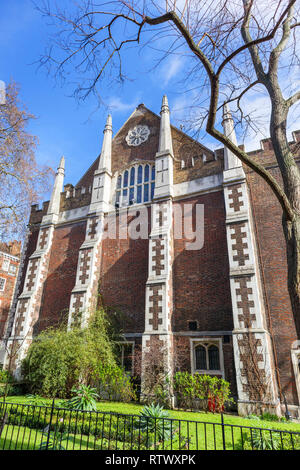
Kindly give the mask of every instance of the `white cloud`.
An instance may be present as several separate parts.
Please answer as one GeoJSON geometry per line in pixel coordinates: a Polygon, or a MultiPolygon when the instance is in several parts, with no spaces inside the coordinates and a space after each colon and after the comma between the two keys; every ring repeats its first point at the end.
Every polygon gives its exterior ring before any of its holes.
{"type": "Polygon", "coordinates": [[[160,72],[160,75],[163,81],[162,84],[164,86],[168,85],[171,79],[178,76],[179,72],[182,68],[184,63],[184,58],[180,55],[176,56],[171,56],[169,60],[164,64],[160,72]]]}
{"type": "Polygon", "coordinates": [[[139,94],[130,102],[125,102],[119,97],[114,96],[110,98],[107,105],[109,110],[113,112],[114,113],[123,113],[131,111],[133,111],[140,101],[140,94],[139,94]]]}

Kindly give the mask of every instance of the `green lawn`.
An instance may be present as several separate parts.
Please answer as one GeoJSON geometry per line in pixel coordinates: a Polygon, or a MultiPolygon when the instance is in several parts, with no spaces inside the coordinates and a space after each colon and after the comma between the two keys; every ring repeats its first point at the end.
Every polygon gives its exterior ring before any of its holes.
{"type": "MultiPolygon", "coordinates": [[[[300,432],[300,423],[290,422],[283,422],[249,419],[230,414],[224,414],[224,423],[234,425],[252,427],[260,427],[265,428],[291,431],[296,432],[300,432]]],[[[175,419],[194,421],[209,423],[221,423],[221,418],[220,414],[201,412],[194,412],[170,410],[171,417],[175,419]]],[[[99,402],[97,406],[98,411],[137,415],[142,411],[143,405],[131,403],[111,402],[99,402]]],[[[28,403],[28,398],[25,396],[9,396],[6,401],[10,403],[28,403]]],[[[44,399],[45,405],[46,403],[49,407],[53,401],[50,399],[44,399]]],[[[58,399],[54,401],[58,407],[62,400],[58,399]]]]}

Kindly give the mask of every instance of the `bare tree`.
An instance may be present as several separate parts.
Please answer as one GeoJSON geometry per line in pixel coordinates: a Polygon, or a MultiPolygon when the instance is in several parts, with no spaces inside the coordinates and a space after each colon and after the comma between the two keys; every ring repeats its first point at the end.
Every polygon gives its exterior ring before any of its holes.
{"type": "Polygon", "coordinates": [[[18,87],[13,81],[7,86],[5,101],[0,106],[0,231],[2,239],[7,239],[11,237],[21,237],[28,219],[30,209],[30,205],[37,201],[43,192],[49,189],[50,177],[54,172],[48,167],[42,167],[37,164],[35,157],[35,151],[37,144],[37,138],[25,130],[29,120],[35,117],[26,111],[20,101],[18,87]]]}
{"type": "Polygon", "coordinates": [[[55,71],[64,78],[70,70],[69,66],[82,77],[76,91],[82,98],[93,92],[102,97],[99,86],[106,79],[123,81],[126,77],[126,61],[122,60],[129,47],[156,47],[158,40],[162,59],[174,54],[184,57],[190,66],[186,73],[187,84],[191,81],[197,92],[198,102],[194,103],[192,117],[194,125],[200,126],[205,123],[207,132],[231,150],[240,160],[263,178],[271,188],[282,208],[282,218],[287,250],[288,268],[288,286],[297,329],[300,337],[300,172],[287,137],[287,120],[290,110],[300,99],[300,90],[287,87],[287,74],[292,75],[299,66],[297,46],[299,19],[299,0],[239,0],[235,2],[228,0],[168,0],[164,1],[146,0],[122,0],[111,2],[99,2],[92,0],[76,2],[66,11],[51,6],[51,0],[39,10],[61,26],[60,32],[51,43],[50,49],[41,61],[45,66],[55,66],[55,71]],[[282,177],[282,184],[276,180],[268,170],[222,133],[219,125],[221,109],[224,103],[233,103],[236,122],[240,129],[256,128],[260,125],[252,120],[244,105],[244,97],[258,85],[271,102],[270,133],[275,154],[282,177]]]}

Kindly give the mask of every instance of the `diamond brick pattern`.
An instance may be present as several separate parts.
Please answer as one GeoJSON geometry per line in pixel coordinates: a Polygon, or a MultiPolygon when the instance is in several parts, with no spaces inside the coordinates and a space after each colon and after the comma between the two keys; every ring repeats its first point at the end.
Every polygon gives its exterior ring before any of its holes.
{"type": "Polygon", "coordinates": [[[253,322],[255,322],[256,318],[255,314],[250,311],[251,308],[254,308],[254,301],[249,299],[249,297],[253,292],[251,286],[250,289],[247,285],[248,282],[251,282],[251,277],[246,276],[234,280],[237,285],[236,288],[236,294],[239,299],[241,299],[237,301],[237,307],[242,310],[242,313],[238,315],[239,322],[244,323],[245,328],[250,328],[253,322]]]}
{"type": "Polygon", "coordinates": [[[90,264],[91,258],[91,249],[86,249],[81,251],[81,257],[80,274],[79,279],[83,285],[84,284],[85,284],[89,277],[90,264]]]}
{"type": "Polygon", "coordinates": [[[155,286],[151,286],[150,290],[149,301],[152,302],[152,307],[149,307],[149,314],[152,314],[152,318],[149,319],[149,324],[153,326],[153,330],[158,330],[159,325],[163,324],[162,323],[162,319],[158,317],[160,316],[158,315],[162,313],[162,308],[159,304],[159,302],[161,302],[163,298],[162,293],[162,287],[161,285],[157,285],[155,286]]]}
{"type": "Polygon", "coordinates": [[[233,260],[237,262],[239,266],[244,266],[249,259],[249,254],[244,252],[248,247],[246,229],[246,224],[245,223],[241,224],[234,224],[230,225],[230,228],[233,233],[231,233],[232,246],[232,250],[236,251],[238,253],[235,255],[233,255],[233,260]]]}
{"type": "Polygon", "coordinates": [[[153,240],[152,253],[152,260],[154,265],[153,267],[153,271],[154,271],[156,275],[161,275],[161,274],[165,267],[164,264],[164,258],[165,260],[164,251],[164,246],[161,238],[156,238],[153,240]]]}
{"type": "Polygon", "coordinates": [[[26,288],[29,292],[30,291],[33,289],[35,283],[36,277],[36,271],[40,260],[39,258],[35,258],[31,260],[30,261],[29,266],[28,279],[26,284],[26,288]]]}
{"type": "Polygon", "coordinates": [[[240,199],[242,196],[242,190],[241,192],[242,187],[240,184],[235,186],[234,186],[228,194],[228,197],[231,201],[229,205],[229,207],[233,209],[235,213],[236,212],[239,212],[243,206],[244,204],[245,203],[241,200],[240,199]]]}

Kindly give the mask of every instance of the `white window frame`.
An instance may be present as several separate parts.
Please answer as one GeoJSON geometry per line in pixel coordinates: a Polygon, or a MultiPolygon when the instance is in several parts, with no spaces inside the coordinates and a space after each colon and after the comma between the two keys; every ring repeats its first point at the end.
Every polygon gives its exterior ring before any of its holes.
{"type": "Polygon", "coordinates": [[[117,202],[117,193],[120,192],[119,202],[119,207],[130,207],[129,200],[130,188],[134,187],[134,198],[133,196],[134,203],[131,205],[137,205],[148,204],[152,202],[151,195],[151,186],[153,182],[155,185],[155,171],[154,174],[154,179],[152,179],[152,167],[156,168],[155,167],[155,163],[146,162],[144,163],[139,162],[125,169],[117,175],[116,179],[115,202],[117,202]],[[149,178],[148,182],[144,182],[145,168],[148,164],[149,168],[149,178]],[[144,201],[144,189],[146,184],[148,184],[149,191],[148,196],[148,201],[144,201]],[[137,203],[137,190],[138,186],[142,186],[141,195],[141,202],[137,203]],[[142,182],[138,184],[138,170],[139,166],[142,166],[142,182]],[[130,176],[132,168],[135,168],[134,183],[132,186],[130,183],[130,176]],[[128,171],[128,183],[125,189],[123,183],[124,181],[124,176],[126,171],[128,171]],[[120,175],[121,177],[121,185],[118,189],[118,180],[120,175]],[[127,196],[123,198],[123,191],[127,189],[127,196]]]}
{"type": "Polygon", "coordinates": [[[8,272],[10,275],[16,275],[18,267],[17,265],[10,263],[9,267],[8,272]],[[14,271],[11,271],[11,269],[13,266],[14,271]]]}
{"type": "Polygon", "coordinates": [[[210,375],[221,375],[223,379],[225,378],[224,361],[223,349],[222,344],[223,346],[222,338],[208,337],[200,337],[198,338],[190,338],[191,370],[192,374],[196,373],[210,375]],[[219,350],[219,354],[220,370],[210,370],[196,369],[196,362],[195,349],[197,345],[202,345],[202,343],[208,343],[209,345],[213,345],[217,346],[219,350]]]}
{"type": "Polygon", "coordinates": [[[2,262],[2,266],[1,267],[2,271],[8,272],[9,270],[10,264],[10,260],[8,258],[4,258],[2,262]]]}
{"type": "Polygon", "coordinates": [[[0,286],[0,292],[4,292],[6,283],[6,279],[1,277],[0,278],[0,283],[3,279],[4,283],[3,281],[3,286],[1,289],[1,283],[0,286]]]}
{"type": "Polygon", "coordinates": [[[299,404],[300,402],[300,370],[299,366],[300,358],[300,344],[298,349],[292,349],[291,352],[292,361],[294,372],[295,380],[299,404]]]}
{"type": "Polygon", "coordinates": [[[121,364],[122,368],[124,366],[123,361],[124,363],[124,348],[122,348],[122,345],[131,345],[132,351],[132,364],[131,371],[124,371],[131,374],[129,375],[133,376],[134,374],[134,348],[135,342],[133,341],[122,341],[117,343],[121,346],[121,364]]]}

